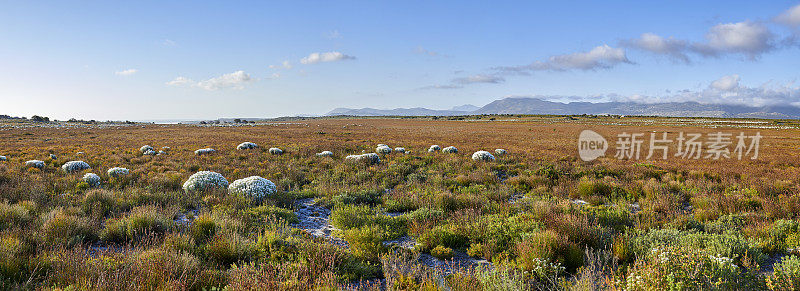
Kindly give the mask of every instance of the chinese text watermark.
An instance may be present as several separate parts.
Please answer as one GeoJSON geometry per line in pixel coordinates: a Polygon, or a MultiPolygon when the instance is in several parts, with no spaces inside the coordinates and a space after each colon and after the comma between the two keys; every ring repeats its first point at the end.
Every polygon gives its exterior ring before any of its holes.
{"type": "MultiPolygon", "coordinates": [[[[638,160],[643,159],[667,159],[671,157],[686,159],[709,159],[713,160],[726,159],[757,159],[759,154],[759,148],[762,137],[759,131],[751,135],[740,132],[736,135],[726,132],[713,132],[708,134],[679,132],[675,133],[666,132],[634,133],[623,132],[616,135],[616,141],[614,146],[615,152],[614,157],[618,159],[638,160]],[[671,145],[675,145],[675,151],[670,153],[671,145]]],[[[583,130],[579,136],[578,145],[579,154],[582,160],[590,161],[605,155],[609,145],[605,138],[596,132],[589,130],[583,130]]]]}

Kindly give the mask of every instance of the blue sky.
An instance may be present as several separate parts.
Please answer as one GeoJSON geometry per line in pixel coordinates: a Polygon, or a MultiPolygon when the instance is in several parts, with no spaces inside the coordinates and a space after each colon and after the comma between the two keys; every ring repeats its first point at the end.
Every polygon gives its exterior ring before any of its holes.
{"type": "Polygon", "coordinates": [[[541,96],[550,100],[619,101],[633,100],[639,102],[688,101],[758,105],[800,105],[798,79],[800,72],[800,1],[561,1],[554,3],[523,1],[299,1],[137,2],[97,1],[66,2],[0,1],[0,113],[20,116],[43,115],[59,119],[206,119],[222,117],[271,117],[304,114],[321,114],[337,107],[361,108],[425,107],[439,109],[466,104],[483,105],[506,96],[541,96]]]}

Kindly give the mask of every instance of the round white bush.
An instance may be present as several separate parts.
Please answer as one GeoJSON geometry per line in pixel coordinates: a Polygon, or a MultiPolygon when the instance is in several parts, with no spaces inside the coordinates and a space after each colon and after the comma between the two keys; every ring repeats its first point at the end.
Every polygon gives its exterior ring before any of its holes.
{"type": "Polygon", "coordinates": [[[428,150],[428,152],[435,152],[440,150],[442,148],[438,145],[431,145],[428,150]]]}
{"type": "Polygon", "coordinates": [[[386,154],[390,154],[392,152],[392,148],[389,147],[385,145],[379,145],[376,149],[376,153],[386,155],[386,154]]]}
{"type": "Polygon", "coordinates": [[[169,146],[164,146],[163,145],[162,150],[167,151],[171,149],[169,146]]]}
{"type": "Polygon", "coordinates": [[[501,156],[506,154],[508,152],[504,149],[496,149],[495,152],[496,155],[501,156]]]}
{"type": "Polygon", "coordinates": [[[158,153],[157,152],[151,149],[149,149],[143,153],[143,155],[147,155],[154,156],[158,153]]]}
{"type": "Polygon", "coordinates": [[[206,148],[202,149],[199,149],[195,151],[195,154],[199,156],[209,154],[216,152],[217,151],[212,148],[206,148]]]}
{"type": "Polygon", "coordinates": [[[368,154],[354,155],[348,155],[345,159],[347,160],[359,162],[365,162],[369,164],[376,164],[380,162],[380,158],[378,154],[374,153],[366,153],[368,154]]]}
{"type": "Polygon", "coordinates": [[[274,147],[269,149],[269,153],[273,155],[281,155],[285,152],[279,148],[274,148],[274,147]]]}
{"type": "Polygon", "coordinates": [[[491,161],[495,160],[495,158],[492,154],[487,151],[477,151],[472,155],[472,159],[476,161],[491,161]]]}
{"type": "Polygon", "coordinates": [[[110,168],[107,172],[108,176],[111,177],[115,178],[120,177],[126,175],[127,175],[131,172],[128,169],[120,167],[112,167],[114,168],[110,168]]]}
{"type": "Polygon", "coordinates": [[[0,161],[5,161],[8,159],[4,156],[0,155],[0,161]]]}
{"type": "Polygon", "coordinates": [[[254,143],[250,142],[243,142],[237,146],[237,149],[240,150],[253,149],[258,148],[258,145],[254,143]]]}
{"type": "Polygon", "coordinates": [[[57,156],[53,154],[50,154],[49,157],[50,159],[55,160],[57,159],[57,156]]]}
{"type": "Polygon", "coordinates": [[[72,173],[82,171],[91,168],[88,163],[81,161],[70,161],[62,165],[62,170],[68,173],[72,173]]]}
{"type": "Polygon", "coordinates": [[[453,146],[449,146],[442,149],[443,154],[444,153],[457,153],[458,151],[459,150],[455,147],[453,146]]]}
{"type": "Polygon", "coordinates": [[[400,153],[404,153],[406,152],[405,148],[401,147],[398,147],[394,148],[394,151],[400,153]]]}
{"type": "Polygon", "coordinates": [[[44,168],[45,164],[43,161],[39,160],[30,160],[25,162],[25,166],[28,167],[36,168],[40,169],[44,168]]]}
{"type": "Polygon", "coordinates": [[[237,193],[256,201],[259,201],[276,193],[276,185],[270,180],[257,176],[249,177],[237,180],[231,183],[228,187],[229,193],[237,193]]]}
{"type": "Polygon", "coordinates": [[[388,147],[388,145],[384,144],[378,144],[377,147],[388,147]]]}
{"type": "Polygon", "coordinates": [[[229,184],[227,180],[220,174],[215,172],[209,171],[200,171],[190,176],[187,181],[183,185],[183,189],[187,192],[202,191],[218,189],[225,189],[229,184]]]}
{"type": "Polygon", "coordinates": [[[93,187],[97,186],[100,184],[101,178],[97,175],[93,173],[86,173],[83,177],[82,179],[90,186],[93,187]]]}
{"type": "Polygon", "coordinates": [[[319,153],[316,153],[316,156],[321,157],[332,157],[333,155],[334,154],[330,151],[323,151],[319,153]]]}
{"type": "Polygon", "coordinates": [[[77,155],[84,155],[84,152],[80,151],[75,154],[77,155]]]}
{"type": "Polygon", "coordinates": [[[149,150],[153,150],[155,149],[151,146],[149,145],[145,145],[141,147],[140,148],[140,152],[144,153],[148,151],[149,150]]]}

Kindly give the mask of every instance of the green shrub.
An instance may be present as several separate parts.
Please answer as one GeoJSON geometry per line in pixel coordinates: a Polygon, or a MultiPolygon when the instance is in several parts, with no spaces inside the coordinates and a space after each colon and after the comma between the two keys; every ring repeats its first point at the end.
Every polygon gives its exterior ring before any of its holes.
{"type": "Polygon", "coordinates": [[[95,225],[92,225],[89,219],[65,213],[63,210],[55,210],[48,214],[42,227],[42,231],[45,241],[53,245],[66,246],[70,247],[80,243],[91,242],[95,241],[98,237],[96,231],[99,228],[95,225]]]}
{"type": "Polygon", "coordinates": [[[343,205],[339,204],[333,209],[330,216],[330,221],[332,225],[340,229],[356,228],[367,224],[371,221],[375,215],[375,211],[371,207],[363,205],[343,205]]]}
{"type": "Polygon", "coordinates": [[[81,209],[84,214],[91,215],[97,217],[104,217],[112,213],[118,209],[117,201],[112,192],[97,189],[99,190],[87,191],[81,204],[81,209]]]}
{"type": "Polygon", "coordinates": [[[4,202],[0,204],[0,231],[10,228],[14,226],[20,226],[26,224],[32,220],[33,218],[31,211],[27,208],[20,204],[9,205],[9,204],[4,202]]]}
{"type": "Polygon", "coordinates": [[[800,290],[800,257],[792,255],[793,256],[784,257],[781,262],[774,264],[774,271],[771,275],[767,276],[767,285],[770,290],[800,290]]]}
{"type": "Polygon", "coordinates": [[[453,253],[451,248],[445,247],[440,245],[435,247],[430,251],[431,255],[439,259],[449,259],[453,257],[453,253]]]}
{"type": "Polygon", "coordinates": [[[227,267],[234,263],[242,261],[250,261],[257,252],[257,250],[254,244],[248,240],[236,234],[229,234],[225,235],[221,234],[217,234],[205,245],[204,250],[205,256],[212,262],[218,265],[218,266],[227,267]]]}
{"type": "Polygon", "coordinates": [[[443,246],[451,248],[461,248],[468,242],[468,238],[462,235],[456,233],[450,228],[446,226],[438,226],[422,234],[417,240],[418,246],[421,251],[428,251],[437,246],[443,246]]]}
{"type": "Polygon", "coordinates": [[[753,270],[746,270],[735,264],[732,258],[716,255],[712,255],[701,249],[685,247],[664,247],[651,250],[648,254],[637,261],[634,267],[630,270],[622,287],[627,290],[747,290],[764,289],[763,282],[753,270]]]}
{"type": "Polygon", "coordinates": [[[106,221],[106,227],[101,234],[101,239],[110,242],[122,242],[132,240],[150,235],[162,235],[174,227],[174,222],[171,215],[164,214],[162,209],[152,206],[144,206],[132,209],[125,217],[118,219],[110,219],[106,221]]]}
{"type": "Polygon", "coordinates": [[[190,228],[189,232],[192,237],[195,241],[199,243],[203,243],[212,237],[213,237],[217,229],[217,225],[213,217],[207,214],[203,214],[194,219],[190,228]]]}
{"type": "Polygon", "coordinates": [[[372,225],[347,229],[342,231],[342,235],[349,244],[353,255],[358,258],[371,261],[376,261],[381,253],[386,249],[382,242],[384,241],[386,236],[383,229],[377,226],[372,225]]]}
{"type": "Polygon", "coordinates": [[[294,213],[290,210],[274,206],[266,205],[250,208],[249,208],[242,211],[243,216],[248,220],[248,224],[252,226],[251,229],[256,229],[263,226],[266,220],[267,221],[275,222],[269,219],[275,217],[276,218],[291,223],[298,223],[299,221],[294,213]]]}
{"type": "Polygon", "coordinates": [[[356,191],[352,192],[350,191],[337,195],[333,197],[332,202],[337,205],[344,204],[367,204],[372,206],[377,205],[381,203],[381,196],[384,191],[375,189],[373,190],[366,190],[356,191]]]}

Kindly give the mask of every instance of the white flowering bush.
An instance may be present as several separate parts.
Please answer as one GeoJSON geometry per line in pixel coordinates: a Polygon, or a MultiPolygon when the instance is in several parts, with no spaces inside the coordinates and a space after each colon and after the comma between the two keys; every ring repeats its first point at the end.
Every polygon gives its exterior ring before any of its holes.
{"type": "Polygon", "coordinates": [[[140,152],[144,153],[148,151],[149,149],[149,151],[153,151],[155,149],[151,146],[149,145],[145,145],[139,148],[140,152]]]}
{"type": "Polygon", "coordinates": [[[164,151],[169,151],[171,148],[168,146],[163,146],[162,149],[164,151]]]}
{"type": "Polygon", "coordinates": [[[501,156],[506,154],[508,152],[504,149],[496,149],[495,152],[496,155],[501,156]]]}
{"type": "Polygon", "coordinates": [[[228,187],[228,191],[231,193],[240,194],[255,201],[259,201],[276,193],[277,189],[275,184],[270,180],[257,176],[253,176],[241,179],[232,182],[228,187]]]}
{"type": "Polygon", "coordinates": [[[158,155],[167,155],[168,153],[166,151],[162,150],[158,152],[158,155]]]}
{"type": "Polygon", "coordinates": [[[495,158],[492,154],[487,151],[478,151],[474,153],[473,152],[472,158],[473,160],[478,161],[493,161],[496,159],[495,158]]]}
{"type": "Polygon", "coordinates": [[[49,157],[50,159],[55,160],[57,159],[57,156],[54,154],[50,154],[49,157]]]}
{"type": "Polygon", "coordinates": [[[224,189],[228,187],[229,183],[221,174],[215,172],[209,171],[200,171],[190,176],[187,181],[183,185],[184,191],[188,192],[203,191],[219,189],[224,189]]]}
{"type": "Polygon", "coordinates": [[[441,150],[441,147],[438,145],[431,145],[428,150],[428,152],[435,152],[441,150]]]}
{"type": "Polygon", "coordinates": [[[157,152],[151,149],[149,149],[142,154],[147,155],[154,156],[158,153],[157,152]]]}
{"type": "Polygon", "coordinates": [[[379,145],[376,149],[376,153],[386,155],[386,154],[390,154],[392,152],[392,148],[389,147],[385,145],[379,145]]]}
{"type": "Polygon", "coordinates": [[[457,153],[458,151],[459,150],[455,147],[453,146],[449,146],[442,149],[443,154],[444,153],[457,153]]]}
{"type": "Polygon", "coordinates": [[[541,279],[555,278],[564,273],[566,268],[558,262],[552,262],[548,259],[537,258],[533,258],[530,263],[531,271],[535,274],[541,279]]]}
{"type": "Polygon", "coordinates": [[[199,149],[195,151],[195,154],[199,156],[204,155],[210,154],[216,152],[216,150],[212,148],[205,148],[203,149],[199,149]]]}
{"type": "Polygon", "coordinates": [[[354,155],[349,155],[344,159],[351,161],[361,162],[365,162],[369,164],[376,164],[380,162],[380,158],[378,154],[374,153],[366,153],[368,154],[354,155]]]}
{"type": "Polygon", "coordinates": [[[109,177],[116,178],[127,175],[131,172],[126,168],[118,167],[113,167],[108,170],[107,173],[109,177]]]}
{"type": "Polygon", "coordinates": [[[404,153],[406,152],[405,148],[401,147],[398,147],[394,148],[394,151],[398,153],[404,153]]]}
{"type": "Polygon", "coordinates": [[[269,153],[273,155],[281,155],[285,152],[279,148],[276,148],[274,147],[269,149],[269,153]]]}
{"type": "Polygon", "coordinates": [[[101,178],[97,175],[93,173],[87,173],[82,177],[83,181],[87,183],[89,186],[94,187],[99,186],[101,181],[101,178]]]}
{"type": "Polygon", "coordinates": [[[705,250],[687,247],[669,246],[660,248],[654,248],[647,256],[640,258],[629,272],[625,281],[619,283],[624,290],[702,290],[709,289],[709,286],[715,286],[714,290],[753,290],[755,286],[760,285],[759,280],[747,272],[743,272],[740,267],[733,263],[734,259],[718,255],[709,255],[705,250]]]}
{"type": "Polygon", "coordinates": [[[323,151],[319,153],[316,153],[316,156],[321,157],[332,157],[333,155],[334,154],[330,151],[323,151]]]}
{"type": "Polygon", "coordinates": [[[8,159],[4,156],[0,155],[0,161],[5,161],[8,159]]]}
{"type": "Polygon", "coordinates": [[[91,168],[88,163],[81,161],[70,161],[62,165],[62,170],[68,173],[73,173],[82,171],[91,168]]]}
{"type": "Polygon", "coordinates": [[[243,142],[237,146],[237,150],[241,150],[252,149],[258,148],[258,145],[254,143],[250,142],[243,142]]]}
{"type": "Polygon", "coordinates": [[[44,168],[45,164],[44,161],[38,160],[30,160],[25,162],[25,166],[28,167],[41,169],[44,168]]]}

